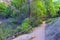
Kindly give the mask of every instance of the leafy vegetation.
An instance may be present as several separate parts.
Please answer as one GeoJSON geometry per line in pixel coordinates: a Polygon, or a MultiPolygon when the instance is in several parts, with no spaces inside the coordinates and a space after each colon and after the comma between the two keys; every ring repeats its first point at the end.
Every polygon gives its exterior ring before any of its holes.
{"type": "Polygon", "coordinates": [[[60,3],[59,5],[60,1],[53,2],[52,0],[47,1],[49,0],[31,0],[33,1],[27,0],[18,0],[20,1],[15,0],[11,0],[11,4],[7,5],[7,4],[4,3],[6,2],[0,2],[0,17],[3,17],[1,18],[0,19],[1,21],[2,19],[2,22],[4,23],[0,24],[0,30],[1,34],[0,32],[1,37],[0,35],[0,40],[2,40],[2,37],[8,36],[10,35],[8,34],[13,35],[17,32],[21,32],[22,31],[26,33],[31,31],[32,28],[37,26],[41,24],[43,20],[44,21],[48,21],[47,22],[53,21],[51,19],[54,17],[56,17],[60,14],[57,13],[60,7],[60,3]],[[29,28],[30,28],[30,29],[29,30],[29,28]]]}
{"type": "Polygon", "coordinates": [[[7,7],[5,3],[4,2],[0,2],[0,14],[4,11],[5,11],[7,7]]]}

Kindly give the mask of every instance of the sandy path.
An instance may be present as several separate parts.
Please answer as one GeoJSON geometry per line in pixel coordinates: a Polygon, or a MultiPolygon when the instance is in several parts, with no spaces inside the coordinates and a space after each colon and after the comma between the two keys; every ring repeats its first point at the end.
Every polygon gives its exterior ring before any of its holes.
{"type": "Polygon", "coordinates": [[[34,29],[32,33],[31,34],[34,38],[31,40],[45,40],[45,27],[46,25],[44,21],[43,24],[40,26],[34,29]]]}
{"type": "Polygon", "coordinates": [[[12,40],[45,40],[45,27],[46,25],[44,21],[41,25],[42,26],[39,26],[34,29],[33,30],[30,34],[25,34],[14,39],[12,40]]]}

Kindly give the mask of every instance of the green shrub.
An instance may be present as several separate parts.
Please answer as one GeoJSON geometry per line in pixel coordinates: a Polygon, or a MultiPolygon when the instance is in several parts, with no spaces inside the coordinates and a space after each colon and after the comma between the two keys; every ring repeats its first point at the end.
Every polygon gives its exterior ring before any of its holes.
{"type": "Polygon", "coordinates": [[[7,6],[4,2],[0,2],[0,14],[5,11],[5,10],[7,6]]]}
{"type": "Polygon", "coordinates": [[[3,17],[4,16],[5,17],[9,15],[10,17],[10,15],[12,12],[11,13],[11,8],[9,6],[1,13],[3,17]]]}
{"type": "Polygon", "coordinates": [[[20,30],[26,33],[27,32],[29,32],[31,28],[30,23],[30,19],[28,18],[26,18],[22,23],[21,25],[17,26],[17,30],[20,30]]]}
{"type": "Polygon", "coordinates": [[[16,17],[18,13],[17,13],[15,9],[10,16],[12,17],[16,17]]]}

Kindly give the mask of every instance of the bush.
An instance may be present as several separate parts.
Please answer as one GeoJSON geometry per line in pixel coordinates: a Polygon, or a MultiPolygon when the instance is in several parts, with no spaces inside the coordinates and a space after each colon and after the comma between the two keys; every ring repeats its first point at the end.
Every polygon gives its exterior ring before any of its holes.
{"type": "Polygon", "coordinates": [[[29,18],[26,18],[22,23],[21,27],[22,25],[21,30],[26,31],[24,30],[28,31],[27,30],[30,26],[29,21],[30,23],[29,18]]]}
{"type": "Polygon", "coordinates": [[[0,11],[1,11],[5,10],[7,6],[4,2],[0,2],[0,11]]]}
{"type": "Polygon", "coordinates": [[[1,14],[3,15],[1,16],[7,17],[5,16],[10,16],[12,12],[11,13],[11,9],[9,5],[1,14]]]}
{"type": "Polygon", "coordinates": [[[3,11],[4,12],[6,10],[7,6],[4,2],[0,2],[0,13],[1,15],[3,11]]]}
{"type": "Polygon", "coordinates": [[[30,19],[28,18],[26,18],[22,23],[21,25],[17,26],[17,30],[20,30],[26,33],[27,31],[28,33],[31,28],[30,23],[30,19]]]}

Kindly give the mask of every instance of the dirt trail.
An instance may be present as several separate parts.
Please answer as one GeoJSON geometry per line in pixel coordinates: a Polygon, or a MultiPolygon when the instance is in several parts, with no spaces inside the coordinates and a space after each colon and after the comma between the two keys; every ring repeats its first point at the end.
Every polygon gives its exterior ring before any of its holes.
{"type": "Polygon", "coordinates": [[[40,25],[42,26],[39,26],[33,29],[33,31],[29,34],[25,34],[14,39],[12,40],[45,40],[45,28],[46,24],[45,21],[40,25]]]}
{"type": "Polygon", "coordinates": [[[44,21],[42,25],[37,27],[38,28],[35,28],[31,34],[33,37],[33,39],[31,40],[45,40],[45,27],[46,25],[44,21]]]}

